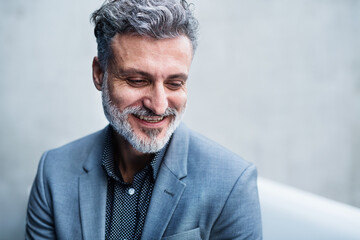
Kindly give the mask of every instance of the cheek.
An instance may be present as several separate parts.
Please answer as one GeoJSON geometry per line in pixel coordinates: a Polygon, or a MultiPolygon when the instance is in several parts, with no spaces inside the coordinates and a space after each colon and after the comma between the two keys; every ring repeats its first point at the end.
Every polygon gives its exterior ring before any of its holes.
{"type": "Polygon", "coordinates": [[[119,110],[122,111],[126,108],[132,106],[138,106],[140,103],[141,105],[141,98],[142,94],[138,91],[136,91],[129,89],[123,88],[121,89],[117,88],[115,89],[110,94],[112,102],[116,105],[119,110]]]}
{"type": "Polygon", "coordinates": [[[187,100],[187,93],[185,92],[179,92],[181,93],[177,93],[171,96],[170,101],[171,102],[170,107],[174,107],[177,111],[182,111],[186,104],[187,100]]]}

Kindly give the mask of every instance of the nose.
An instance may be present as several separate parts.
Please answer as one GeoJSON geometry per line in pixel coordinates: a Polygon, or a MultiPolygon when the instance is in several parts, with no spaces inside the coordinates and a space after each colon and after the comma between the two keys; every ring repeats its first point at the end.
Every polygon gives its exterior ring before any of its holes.
{"type": "Polygon", "coordinates": [[[149,91],[148,95],[144,100],[143,102],[145,107],[149,109],[154,113],[157,115],[163,115],[168,107],[168,102],[167,95],[165,91],[164,86],[161,84],[156,84],[152,86],[152,87],[149,91]]]}

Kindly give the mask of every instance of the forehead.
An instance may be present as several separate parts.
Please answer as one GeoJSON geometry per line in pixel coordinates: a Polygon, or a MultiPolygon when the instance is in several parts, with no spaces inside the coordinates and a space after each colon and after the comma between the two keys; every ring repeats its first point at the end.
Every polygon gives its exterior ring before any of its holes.
{"type": "Polygon", "coordinates": [[[177,37],[165,39],[155,39],[147,36],[131,35],[130,34],[122,35],[117,34],[113,37],[111,45],[114,62],[121,65],[132,64],[137,64],[143,65],[147,63],[155,63],[158,65],[162,65],[166,64],[169,65],[173,64],[190,66],[192,58],[192,47],[191,42],[188,37],[182,35],[177,37]]]}

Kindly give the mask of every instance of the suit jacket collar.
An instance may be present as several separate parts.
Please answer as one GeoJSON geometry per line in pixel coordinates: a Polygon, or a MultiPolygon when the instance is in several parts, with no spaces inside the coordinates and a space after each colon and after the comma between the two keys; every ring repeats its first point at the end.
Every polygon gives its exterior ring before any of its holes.
{"type": "MultiPolygon", "coordinates": [[[[184,178],[187,174],[187,160],[189,140],[189,131],[185,124],[181,123],[174,133],[173,135],[162,164],[165,164],[174,175],[179,179],[184,178]]],[[[99,167],[101,164],[101,158],[104,150],[105,138],[108,133],[111,129],[110,125],[109,125],[99,132],[99,136],[96,141],[93,145],[93,149],[88,158],[84,163],[83,167],[86,173],[90,171],[95,167],[99,167]]]]}
{"type": "Polygon", "coordinates": [[[96,137],[91,151],[88,156],[83,165],[84,173],[79,178],[79,193],[80,215],[83,239],[87,240],[96,239],[103,240],[105,237],[105,222],[107,187],[107,177],[103,170],[101,162],[104,149],[105,139],[108,130],[110,130],[108,126],[99,132],[99,136],[96,137]]]}
{"type": "Polygon", "coordinates": [[[181,179],[187,175],[187,159],[188,155],[189,137],[189,131],[185,124],[181,123],[174,133],[170,142],[169,147],[165,156],[163,164],[168,167],[171,172],[179,179],[181,179]]]}
{"type": "Polygon", "coordinates": [[[180,180],[187,176],[187,164],[189,140],[189,132],[185,125],[181,124],[173,134],[170,144],[161,166],[153,191],[142,234],[142,239],[161,239],[185,189],[187,185],[180,180]]]}
{"type": "Polygon", "coordinates": [[[94,168],[101,166],[102,162],[102,157],[105,145],[105,139],[111,129],[110,125],[108,125],[102,130],[98,132],[99,136],[97,136],[93,144],[93,147],[87,158],[84,162],[83,167],[84,171],[87,172],[91,171],[94,168]]]}
{"type": "MultiPolygon", "coordinates": [[[[142,235],[142,239],[160,239],[164,233],[174,211],[186,186],[186,184],[180,180],[187,176],[187,163],[189,140],[189,131],[184,124],[181,124],[174,133],[160,168],[153,191],[142,235]]],[[[104,148],[105,137],[108,131],[110,131],[110,126],[108,126],[100,132],[93,145],[93,148],[83,166],[85,172],[79,178],[79,190],[80,214],[83,236],[84,239],[105,239],[105,216],[107,189],[107,178],[102,168],[101,161],[104,148]]]]}

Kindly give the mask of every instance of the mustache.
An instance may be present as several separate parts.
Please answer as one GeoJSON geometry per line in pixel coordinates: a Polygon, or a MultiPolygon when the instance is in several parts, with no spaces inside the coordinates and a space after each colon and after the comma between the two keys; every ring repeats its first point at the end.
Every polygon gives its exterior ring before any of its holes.
{"type": "Polygon", "coordinates": [[[160,115],[156,114],[151,110],[147,108],[139,106],[135,106],[137,107],[128,107],[124,109],[122,113],[127,115],[130,114],[136,115],[138,116],[157,117],[177,116],[178,114],[178,113],[174,108],[168,107],[163,114],[160,115]]]}

